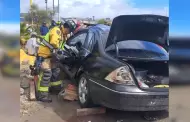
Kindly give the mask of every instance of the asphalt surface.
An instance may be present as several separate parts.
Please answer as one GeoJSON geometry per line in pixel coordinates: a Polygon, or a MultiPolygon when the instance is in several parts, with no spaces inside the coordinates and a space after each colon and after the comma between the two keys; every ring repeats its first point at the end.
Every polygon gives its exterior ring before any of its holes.
{"type": "Polygon", "coordinates": [[[20,108],[20,98],[19,83],[19,79],[17,78],[14,79],[10,78],[3,78],[0,76],[0,107],[0,121],[3,122],[13,122],[14,119],[14,122],[19,122],[20,120],[19,116],[20,116],[19,110],[20,108]]]}
{"type": "Polygon", "coordinates": [[[188,85],[174,85],[176,86],[171,86],[170,89],[170,100],[169,102],[170,106],[169,115],[171,122],[189,122],[190,120],[190,86],[188,85]]]}

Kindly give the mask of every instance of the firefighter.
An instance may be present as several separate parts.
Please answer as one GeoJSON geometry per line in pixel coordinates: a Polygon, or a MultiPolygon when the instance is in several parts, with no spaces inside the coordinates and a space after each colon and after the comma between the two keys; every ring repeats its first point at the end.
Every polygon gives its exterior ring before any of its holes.
{"type": "MultiPolygon", "coordinates": [[[[65,21],[65,23],[69,23],[71,27],[72,25],[72,27],[70,30],[66,29],[65,31],[63,27],[62,30],[63,28],[62,33],[63,31],[62,35],[62,39],[63,38],[60,44],[59,48],[62,50],[64,50],[64,45],[67,39],[73,34],[74,34],[75,31],[76,33],[77,27],[77,23],[76,23],[72,20],[69,20],[65,21]]],[[[64,25],[64,27],[67,27],[69,25],[64,25]]],[[[57,23],[59,24],[59,20],[57,23]]]]}
{"type": "Polygon", "coordinates": [[[75,28],[75,25],[74,25],[68,21],[63,24],[62,22],[55,26],[47,33],[45,37],[43,37],[45,42],[41,43],[38,50],[37,59],[39,61],[41,61],[40,69],[39,78],[37,86],[37,90],[38,95],[37,97],[39,101],[46,102],[51,102],[52,100],[49,95],[49,87],[53,88],[54,87],[61,87],[62,82],[59,80],[58,79],[60,71],[60,70],[56,65],[52,64],[51,59],[51,54],[59,49],[61,40],[62,40],[62,35],[71,33],[75,28]],[[52,49],[53,47],[53,51],[52,49]]]}
{"type": "Polygon", "coordinates": [[[56,21],[53,19],[51,22],[51,24],[49,28],[50,29],[52,29],[55,25],[56,27],[56,21]]]}

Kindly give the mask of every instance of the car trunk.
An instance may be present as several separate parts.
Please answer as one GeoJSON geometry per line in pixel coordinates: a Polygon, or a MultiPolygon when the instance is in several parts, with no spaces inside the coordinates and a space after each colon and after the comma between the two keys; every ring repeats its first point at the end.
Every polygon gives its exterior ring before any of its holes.
{"type": "MultiPolygon", "coordinates": [[[[154,57],[142,57],[138,58],[138,56],[133,56],[136,58],[129,58],[129,54],[128,56],[126,52],[125,53],[121,55],[122,49],[120,49],[119,43],[123,41],[131,41],[135,40],[142,41],[151,42],[160,46],[168,50],[168,44],[169,46],[168,39],[168,17],[161,16],[155,15],[125,15],[117,17],[113,20],[113,21],[109,34],[107,41],[105,45],[105,49],[108,49],[111,45],[115,45],[115,51],[116,56],[113,56],[121,60],[122,60],[131,66],[131,67],[134,71],[135,76],[138,82],[138,84],[141,89],[148,90],[154,90],[152,91],[159,90],[165,90],[167,89],[162,87],[169,85],[169,82],[168,59],[166,58],[164,59],[159,56],[152,58],[154,57]]],[[[168,54],[164,54],[167,56],[168,58],[168,54]]]]}
{"type": "Polygon", "coordinates": [[[130,65],[134,72],[135,77],[138,82],[139,87],[143,89],[159,89],[163,88],[163,85],[169,85],[169,76],[168,61],[147,61],[140,60],[142,61],[132,60],[126,60],[125,58],[121,58],[121,60],[125,61],[126,63],[130,65]]]}

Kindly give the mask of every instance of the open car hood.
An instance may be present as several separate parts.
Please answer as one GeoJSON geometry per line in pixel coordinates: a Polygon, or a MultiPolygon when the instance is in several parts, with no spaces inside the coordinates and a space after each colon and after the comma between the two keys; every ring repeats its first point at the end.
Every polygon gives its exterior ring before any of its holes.
{"type": "Polygon", "coordinates": [[[112,23],[108,38],[107,42],[106,43],[106,48],[111,45],[121,41],[134,40],[139,40],[152,42],[157,44],[165,48],[166,50],[169,45],[168,38],[168,22],[169,18],[165,16],[155,15],[122,15],[115,18],[114,19],[112,23]]]}

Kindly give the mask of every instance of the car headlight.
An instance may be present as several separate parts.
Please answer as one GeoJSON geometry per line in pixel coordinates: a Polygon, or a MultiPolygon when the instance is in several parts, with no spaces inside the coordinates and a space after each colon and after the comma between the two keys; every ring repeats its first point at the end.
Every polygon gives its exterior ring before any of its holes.
{"type": "Polygon", "coordinates": [[[105,79],[105,80],[109,80],[108,81],[120,84],[134,85],[135,84],[132,77],[131,73],[128,67],[127,66],[123,66],[123,67],[118,68],[110,73],[105,79]]]}

